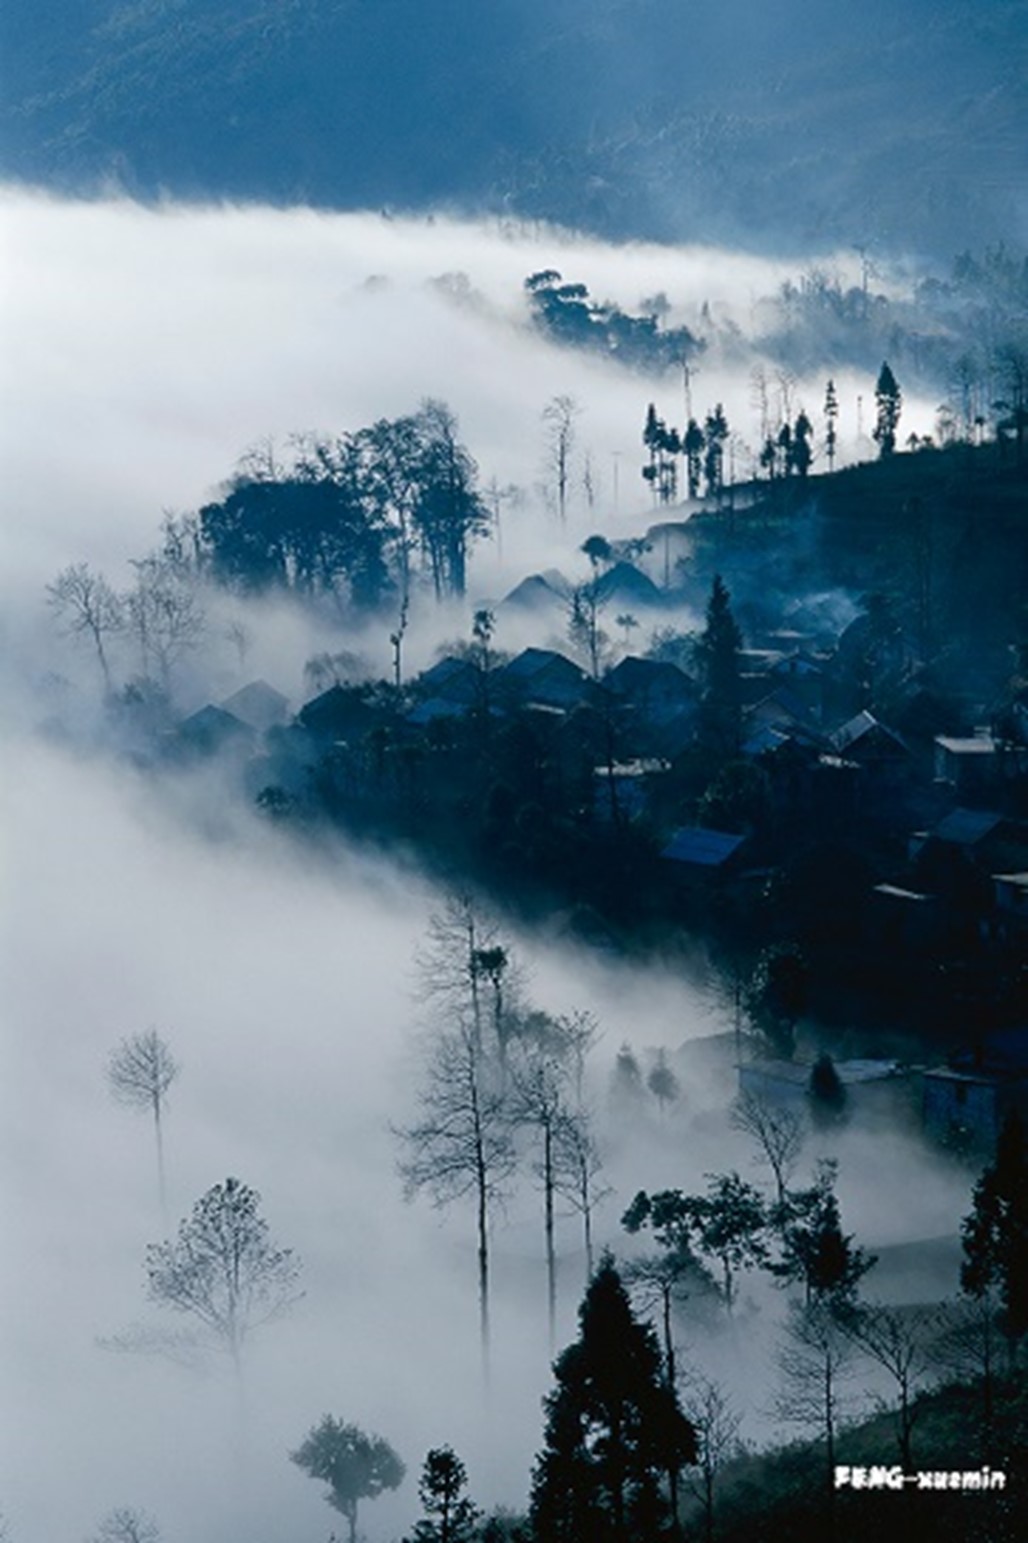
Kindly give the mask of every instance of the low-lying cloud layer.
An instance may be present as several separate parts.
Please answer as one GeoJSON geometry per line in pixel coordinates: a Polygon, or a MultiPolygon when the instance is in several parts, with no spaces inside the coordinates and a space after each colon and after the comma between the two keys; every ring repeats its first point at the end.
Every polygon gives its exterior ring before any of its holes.
{"type": "MultiPolygon", "coordinates": [[[[415,872],[345,850],[294,847],[228,803],[216,783],[163,781],[36,733],[53,708],[40,683],[47,668],[74,669],[43,608],[43,585],[66,564],[85,559],[124,583],[129,561],[154,543],[162,509],[196,508],[255,439],[309,429],[337,432],[409,411],[427,394],[448,399],[485,476],[532,486],[540,477],[542,405],[557,392],[577,397],[602,492],[593,511],[580,496],[561,536],[533,496],[506,520],[504,569],[486,555],[472,578],[477,593],[497,593],[529,566],[564,559],[589,530],[638,534],[652,518],[638,480],[645,403],[677,417],[682,382],[654,384],[545,344],[526,330],[519,285],[533,268],[556,265],[628,307],[664,288],[688,319],[706,300],[740,319],[787,270],[730,253],[607,248],[547,232],[293,212],[66,204],[11,191],[1,201],[7,236],[0,454],[4,475],[6,676],[0,703],[12,725],[4,775],[8,870],[2,920],[6,1019],[3,1197],[8,1264],[2,1302],[7,1408],[0,1500],[13,1540],[79,1538],[113,1505],[138,1504],[160,1517],[168,1543],[264,1543],[328,1530],[319,1491],[286,1458],[325,1411],[386,1434],[411,1468],[405,1490],[367,1510],[369,1537],[398,1536],[415,1515],[414,1476],[427,1447],[449,1441],[467,1461],[476,1498],[486,1503],[523,1501],[548,1378],[538,1201],[528,1180],[496,1236],[496,1362],[491,1401],[484,1402],[477,1363],[471,1219],[403,1205],[388,1122],[411,1114],[414,956],[436,898],[415,872]],[[170,1099],[167,1134],[172,1219],[229,1173],[260,1190],[273,1236],[303,1257],[305,1299],[255,1341],[238,1401],[227,1367],[100,1349],[95,1341],[160,1317],[144,1300],[144,1246],[163,1235],[148,1122],[110,1103],[102,1069],[119,1038],[152,1025],[164,1034],[184,1068],[170,1099]],[[483,298],[459,304],[428,280],[459,269],[483,298]],[[613,505],[613,453],[621,452],[619,507],[613,505]]],[[[698,972],[620,967],[555,943],[524,939],[533,997],[550,1010],[593,1009],[605,1033],[596,1057],[600,1101],[618,1044],[671,1047],[729,1025],[721,992],[698,972]]],[[[704,1171],[750,1160],[703,1078],[685,1089],[680,1115],[615,1142],[602,1235],[618,1240],[617,1217],[635,1187],[700,1186],[704,1171]]],[[[943,1231],[959,1213],[960,1186],[919,1159],[917,1198],[888,1221],[899,1236],[908,1213],[943,1231]]],[[[306,637],[281,617],[255,647],[254,666],[296,697],[306,637]]],[[[710,359],[693,383],[697,402],[723,400],[730,420],[750,422],[749,380],[710,359]]],[[[576,1225],[564,1218],[560,1343],[570,1335],[583,1272],[576,1225]]],[[[855,1152],[841,1188],[847,1222],[875,1231],[855,1152]]],[[[840,378],[844,436],[854,434],[857,381],[840,378]]],[[[816,410],[821,383],[797,384],[796,400],[816,410]]]]}
{"type": "MultiPolygon", "coordinates": [[[[35,585],[75,555],[103,566],[120,564],[150,545],[163,509],[193,509],[208,497],[253,442],[309,430],[334,433],[413,410],[429,394],[449,401],[485,477],[531,489],[542,476],[542,408],[555,394],[570,394],[579,403],[578,446],[591,452],[599,499],[591,511],[576,488],[571,510],[575,528],[614,530],[614,455],[618,453],[620,520],[645,512],[641,433],[648,400],[672,423],[684,414],[683,380],[674,373],[655,383],[545,342],[529,332],[521,287],[528,273],[551,266],[633,311],[642,297],[664,291],[675,308],[670,320],[695,325],[704,304],[751,333],[756,303],[798,273],[798,266],[704,248],[612,247],[551,230],[251,208],[144,208],[128,203],[69,203],[10,189],[0,199],[7,248],[0,456],[6,472],[6,570],[35,585]],[[472,293],[462,304],[432,279],[465,273],[472,293]]],[[[758,440],[748,369],[702,356],[691,385],[696,416],[722,400],[731,426],[751,445],[758,440]]],[[[873,381],[838,371],[840,451],[856,451],[857,395],[864,395],[863,431],[870,430],[873,381]]],[[[542,558],[554,545],[552,528],[512,514],[504,541],[510,566],[542,558]]],[[[792,400],[817,418],[825,389],[822,379],[796,383],[792,400]]],[[[931,423],[927,406],[908,401],[904,424],[923,432],[931,423]]],[[[489,591],[488,562],[478,585],[489,591]]]]}

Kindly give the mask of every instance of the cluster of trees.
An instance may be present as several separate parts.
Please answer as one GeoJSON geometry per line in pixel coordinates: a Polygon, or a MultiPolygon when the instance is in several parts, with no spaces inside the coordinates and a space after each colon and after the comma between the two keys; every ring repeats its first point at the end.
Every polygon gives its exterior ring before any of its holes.
{"type": "Polygon", "coordinates": [[[725,448],[730,433],[722,406],[719,402],[707,415],[703,429],[692,416],[681,434],[656,414],[655,406],[651,403],[648,408],[643,433],[643,442],[650,456],[642,471],[643,478],[650,484],[657,503],[667,504],[675,501],[678,491],[678,457],[683,459],[684,479],[689,499],[700,496],[701,482],[706,495],[717,497],[723,489],[725,448]]]}
{"type": "MultiPolygon", "coordinates": [[[[792,426],[787,422],[783,424],[776,435],[765,439],[759,458],[760,464],[771,480],[778,476],[797,475],[804,478],[809,471],[813,457],[811,442],[813,427],[807,415],[801,409],[792,426]]],[[[831,443],[834,456],[834,438],[831,443]]]]}
{"type": "Polygon", "coordinates": [[[737,1109],[738,1124],[755,1138],[774,1178],[775,1193],[771,1200],[737,1173],[709,1175],[706,1193],[687,1195],[678,1190],[638,1193],[621,1220],[631,1234],[649,1228],[662,1251],[665,1278],[707,1280],[719,1294],[730,1316],[736,1299],[739,1272],[764,1267],[779,1283],[801,1287],[807,1305],[823,1300],[850,1301],[858,1283],[874,1262],[842,1231],[835,1189],[837,1166],[827,1159],[819,1162],[811,1185],[796,1190],[788,1186],[802,1145],[803,1123],[796,1114],[747,1098],[737,1109]],[[714,1271],[720,1271],[720,1280],[715,1286],[714,1271]]]}
{"type": "Polygon", "coordinates": [[[597,1201],[601,1159],[585,1088],[585,1061],[598,1032],[596,1022],[584,1011],[554,1016],[535,1008],[525,999],[516,958],[470,894],[454,894],[431,919],[428,939],[420,960],[423,996],[433,1018],[424,1042],[424,1062],[414,1122],[394,1129],[400,1148],[400,1171],[408,1196],[424,1191],[439,1207],[467,1199],[475,1215],[480,1335],[484,1366],[489,1363],[490,1225],[494,1209],[507,1193],[517,1170],[527,1163],[542,1191],[548,1322],[552,1343],[557,1301],[556,1201],[561,1196],[581,1215],[587,1270],[593,1263],[593,1214],[597,1201]]]}
{"type": "Polygon", "coordinates": [[[585,284],[565,282],[559,270],[543,269],[528,276],[524,284],[535,326],[554,342],[596,351],[623,364],[653,372],[679,366],[703,346],[686,327],[662,328],[661,319],[668,307],[665,297],[655,297],[645,315],[632,316],[610,301],[594,302],[585,284]]]}
{"type": "Polygon", "coordinates": [[[135,584],[125,591],[117,591],[104,576],[80,561],[62,570],[47,588],[47,601],[68,633],[83,637],[94,650],[105,694],[110,696],[114,687],[109,650],[114,639],[126,639],[135,651],[141,679],[154,682],[167,693],[173,665],[200,643],[206,621],[195,588],[168,554],[154,554],[134,562],[135,584]]]}
{"type": "MultiPolygon", "coordinates": [[[[702,426],[691,416],[682,433],[659,416],[653,403],[648,404],[642,437],[648,456],[641,475],[651,487],[655,501],[663,505],[674,503],[679,495],[679,464],[688,498],[719,497],[725,487],[725,454],[731,433],[720,402],[708,414],[702,426]]],[[[792,476],[807,477],[814,460],[814,426],[802,407],[791,413],[792,377],[781,371],[783,410],[776,427],[770,409],[765,371],[760,367],[753,372],[754,398],[760,412],[760,450],[755,464],[771,481],[792,476]]],[[[883,459],[895,451],[903,395],[888,362],[883,363],[875,386],[876,420],[873,435],[883,459]]],[[[828,379],[824,404],[824,450],[830,471],[834,470],[838,444],[837,424],[839,407],[835,383],[828,379]]]]}
{"type": "MultiPolygon", "coordinates": [[[[356,1543],[359,1504],[399,1487],[406,1474],[405,1464],[388,1441],[378,1435],[366,1433],[358,1426],[327,1414],[309,1433],[290,1459],[309,1476],[327,1483],[326,1502],[346,1518],[349,1543],[356,1543]]],[[[403,1543],[500,1543],[504,1532],[499,1517],[481,1528],[482,1512],[467,1495],[467,1470],[450,1445],[429,1449],[419,1477],[418,1492],[423,1514],[403,1543]]]]}
{"type": "MultiPolygon", "coordinates": [[[[341,605],[371,610],[398,596],[400,620],[393,648],[399,652],[414,585],[426,586],[437,600],[465,594],[469,555],[475,542],[488,534],[495,517],[478,488],[478,465],[459,437],[457,420],[445,403],[430,398],[413,414],[329,439],[297,435],[287,463],[266,443],[244,456],[223,497],[192,514],[165,518],[160,549],[132,562],[136,581],[122,593],[84,561],[67,566],[47,588],[47,601],[67,633],[84,638],[94,652],[107,698],[115,692],[112,645],[128,642],[137,660],[136,694],[142,687],[168,698],[173,668],[202,641],[207,621],[201,599],[202,580],[249,595],[279,590],[307,597],[329,596],[341,605]]],[[[571,418],[559,437],[562,510],[569,471],[571,418]]],[[[227,633],[243,657],[248,642],[243,624],[235,623],[227,633]]]]}
{"type": "MultiPolygon", "coordinates": [[[[779,371],[808,375],[829,359],[837,367],[870,368],[885,352],[918,382],[923,394],[945,392],[937,423],[937,441],[979,443],[990,428],[998,442],[1017,441],[1019,420],[1023,450],[1028,370],[1028,341],[1024,325],[1026,258],[1000,244],[976,254],[967,250],[955,258],[948,275],[933,274],[920,280],[909,297],[888,296],[872,284],[876,269],[867,251],[862,252],[861,282],[850,284],[818,265],[782,284],[776,296],[758,303],[764,331],[754,340],[762,355],[773,360],[779,371]]],[[[725,344],[737,344],[737,336],[726,329],[725,344]]]]}
{"type": "MultiPolygon", "coordinates": [[[[594,1268],[591,1228],[598,1162],[581,1084],[596,1025],[582,1015],[556,1020],[526,1005],[513,954],[467,896],[456,896],[434,918],[421,962],[423,994],[440,1012],[427,1047],[421,1123],[400,1132],[406,1181],[443,1201],[469,1195],[478,1215],[484,1333],[488,1332],[488,1211],[519,1156],[529,1156],[543,1191],[551,1335],[555,1288],[554,1195],[573,1197],[582,1211],[590,1271],[576,1339],[557,1357],[525,1523],[483,1515],[468,1497],[465,1466],[449,1446],[428,1451],[418,1485],[423,1514],[404,1543],[575,1543],[582,1537],[630,1543],[680,1536],[690,1495],[710,1538],[724,1462],[737,1448],[738,1421],[719,1386],[690,1372],[683,1402],[674,1324],[678,1307],[719,1301],[730,1319],[742,1271],[763,1269],[790,1294],[778,1357],[780,1419],[815,1433],[823,1444],[825,1515],[832,1522],[834,1469],[847,1414],[846,1383],[861,1357],[892,1383],[896,1441],[905,1471],[913,1471],[915,1431],[927,1382],[955,1367],[980,1390],[982,1435],[988,1457],[1003,1389],[995,1346],[1005,1341],[1009,1372],[1017,1372],[1028,1327],[1028,1143],[1016,1111],[1004,1123],[995,1157],[978,1179],[963,1230],[962,1309],[897,1308],[860,1299],[860,1284],[875,1261],[841,1229],[834,1162],[820,1160],[806,1186],[794,1183],[806,1132],[798,1113],[748,1097],[734,1108],[735,1124],[753,1138],[771,1181],[768,1192],[733,1173],[709,1175],[705,1191],[639,1191],[621,1218],[628,1233],[651,1232],[657,1251],[619,1268],[608,1251],[594,1268]],[[637,1319],[633,1295],[656,1326],[637,1319]],[[531,1138],[529,1153],[517,1150],[519,1134],[531,1138]]],[[[297,1301],[299,1261],[270,1238],[256,1192],[232,1177],[200,1197],[175,1238],[147,1250],[150,1298],[198,1323],[237,1365],[248,1335],[297,1301]]],[[[298,1467],[327,1486],[326,1499],[346,1520],[351,1543],[358,1537],[358,1506],[402,1484],[405,1465],[387,1440],[326,1414],[290,1456],[298,1467]]],[[[177,1066],[162,1038],[152,1030],[123,1040],[107,1063],[112,1092],[153,1114],[156,1131],[177,1066]]],[[[147,1513],[123,1506],[103,1519],[95,1543],[159,1543],[159,1529],[147,1513]]],[[[652,1091],[666,1094],[657,1060],[652,1091]]]]}
{"type": "MultiPolygon", "coordinates": [[[[189,1216],[181,1220],[175,1237],[149,1246],[145,1257],[149,1299],[190,1319],[203,1345],[227,1352],[239,1371],[244,1344],[255,1329],[285,1313],[299,1298],[300,1262],[293,1251],[275,1244],[260,1210],[260,1194],[232,1176],[208,1189],[195,1203],[189,1216]]],[[[108,1088],[115,1101],[152,1116],[156,1144],[158,1187],[162,1217],[168,1219],[163,1131],[169,1091],[180,1074],[180,1066],[165,1039],[154,1028],[124,1037],[109,1055],[106,1068],[108,1088]]],[[[177,1338],[138,1328],[103,1342],[109,1349],[186,1349],[195,1342],[191,1332],[177,1338]]]]}
{"type": "Polygon", "coordinates": [[[457,419],[445,403],[429,398],[415,413],[330,439],[309,436],[295,441],[291,463],[281,466],[271,452],[245,460],[223,500],[204,506],[179,536],[191,543],[194,562],[219,582],[250,592],[276,588],[342,597],[357,606],[375,607],[394,589],[409,597],[416,565],[437,597],[464,595],[469,549],[489,529],[490,513],[478,488],[478,466],[459,438],[457,419]]]}
{"type": "MultiPolygon", "coordinates": [[[[681,1471],[699,1460],[697,1429],[684,1413],[653,1330],[636,1319],[625,1285],[609,1253],[592,1276],[579,1311],[579,1335],[554,1362],[554,1388],[545,1401],[544,1443],[535,1465],[527,1525],[496,1515],[487,1519],[468,1496],[466,1467],[449,1445],[429,1450],[417,1486],[423,1514],[403,1543],[500,1543],[504,1540],[538,1543],[649,1543],[678,1533],[678,1484],[681,1471]]],[[[311,1477],[327,1483],[326,1501],[346,1518],[350,1543],[356,1543],[359,1503],[398,1487],[406,1473],[402,1460],[386,1440],[326,1414],[290,1457],[311,1477]]]]}
{"type": "MultiPolygon", "coordinates": [[[[789,1303],[777,1359],[780,1382],[774,1409],[781,1421],[819,1436],[824,1458],[819,1521],[831,1536],[836,1523],[835,1467],[847,1421],[847,1383],[861,1359],[891,1385],[895,1438],[903,1472],[915,1471],[914,1435],[928,1384],[957,1365],[980,1385],[984,1401],[983,1450],[988,1460],[992,1412],[998,1393],[990,1337],[995,1323],[1006,1337],[1012,1366],[1028,1327],[1028,1220],[1025,1135],[1016,1114],[1007,1120],[995,1159],[979,1181],[964,1232],[963,1292],[971,1311],[895,1307],[861,1300],[857,1287],[873,1262],[841,1232],[832,1163],[819,1162],[811,1187],[790,1187],[804,1135],[799,1119],[789,1111],[748,1099],[735,1110],[739,1126],[753,1136],[774,1179],[771,1200],[736,1175],[712,1176],[706,1194],[639,1193],[623,1219],[629,1231],[651,1228],[661,1252],[619,1268],[608,1251],[592,1274],[579,1311],[579,1336],[554,1360],[552,1389],[544,1400],[544,1442],[535,1462],[525,1523],[484,1518],[467,1496],[465,1467],[449,1446],[431,1450],[425,1460],[418,1491],[424,1514],[404,1543],[488,1543],[511,1538],[533,1543],[657,1543],[697,1524],[712,1539],[724,1464],[740,1453],[739,1418],[720,1386],[693,1370],[680,1397],[672,1314],[675,1304],[715,1287],[697,1254],[721,1263],[723,1300],[730,1310],[733,1272],[757,1262],[798,1292],[789,1303]],[[663,1326],[663,1335],[636,1316],[631,1295],[638,1295],[663,1326]]],[[[347,1517],[354,1538],[358,1503],[400,1483],[404,1466],[387,1442],[326,1416],[292,1457],[306,1472],[329,1483],[328,1501],[347,1517]]]]}

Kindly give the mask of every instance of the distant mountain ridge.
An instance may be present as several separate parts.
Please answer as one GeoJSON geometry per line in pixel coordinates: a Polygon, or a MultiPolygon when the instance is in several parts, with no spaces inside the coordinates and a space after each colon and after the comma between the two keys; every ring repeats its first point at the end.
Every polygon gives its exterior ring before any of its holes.
{"type": "Polygon", "coordinates": [[[1028,0],[865,0],[858,14],[794,0],[773,7],[737,0],[706,6],[682,0],[164,0],[8,0],[0,20],[0,174],[78,191],[115,183],[138,195],[221,196],[354,207],[491,209],[586,227],[606,236],[733,241],[765,249],[856,243],[945,254],[973,243],[1028,235],[1024,126],[1028,119],[1028,0]]]}

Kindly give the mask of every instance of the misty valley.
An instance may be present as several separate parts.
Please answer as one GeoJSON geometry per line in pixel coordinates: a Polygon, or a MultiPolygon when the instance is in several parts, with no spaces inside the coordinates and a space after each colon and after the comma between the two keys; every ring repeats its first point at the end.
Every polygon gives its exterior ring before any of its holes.
{"type": "Polygon", "coordinates": [[[11,187],[2,196],[19,301],[6,316],[0,454],[6,473],[2,706],[6,732],[5,1362],[8,1404],[0,1493],[3,1538],[129,1543],[380,1539],[385,1543],[604,1543],[881,1538],[1015,1539],[1028,1512],[1028,541],[1028,257],[999,243],[933,263],[840,250],[796,261],[705,248],[622,245],[519,220],[67,199],[11,187]]]}

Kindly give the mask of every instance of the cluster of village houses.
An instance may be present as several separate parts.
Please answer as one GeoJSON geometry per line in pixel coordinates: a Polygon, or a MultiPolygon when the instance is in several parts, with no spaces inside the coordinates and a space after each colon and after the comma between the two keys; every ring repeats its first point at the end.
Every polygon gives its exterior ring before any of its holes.
{"type": "MultiPolygon", "coordinates": [[[[826,835],[865,830],[894,854],[891,871],[869,893],[865,923],[870,944],[912,957],[941,959],[967,920],[946,890],[910,882],[912,872],[958,873],[975,891],[971,923],[982,944],[1028,963],[1028,821],[1011,816],[1013,786],[1028,777],[1028,692],[998,703],[944,695],[904,667],[902,640],[888,644],[876,663],[890,682],[887,713],[861,672],[867,657],[866,615],[836,634],[814,604],[796,604],[780,626],[740,652],[742,727],[739,758],[762,768],[777,828],[815,829],[826,835]]],[[[439,742],[448,726],[483,708],[496,720],[523,713],[557,744],[566,724],[603,696],[607,721],[616,714],[616,752],[594,771],[594,818],[645,818],[662,781],[695,740],[701,693],[695,677],[679,664],[628,651],[630,628],[659,620],[666,597],[638,566],[619,561],[603,575],[604,624],[629,617],[620,658],[596,680],[562,647],[527,647],[510,658],[498,657],[485,679],[480,656],[455,650],[409,681],[389,712],[392,740],[439,742]]],[[[190,716],[177,729],[177,743],[195,754],[215,754],[232,747],[245,762],[251,791],[271,785],[299,797],[325,752],[363,743],[384,722],[381,702],[336,682],[292,713],[287,698],[259,680],[190,716]]],[[[969,1024],[965,1045],[942,1066],[922,1068],[915,1076],[926,1129],[938,1137],[989,1147],[1009,1106],[1028,1108],[1028,1028],[1006,1025],[980,1032],[969,1024]]],[[[663,831],[660,856],[690,885],[717,887],[744,875],[762,860],[752,832],[685,823],[663,831]]],[[[495,607],[499,638],[506,617],[558,636],[568,600],[558,575],[533,575],[495,607]]],[[[913,1072],[888,1061],[838,1063],[839,1076],[855,1102],[892,1099],[901,1082],[908,1103],[913,1072]]],[[[809,1069],[793,1062],[760,1062],[743,1072],[747,1086],[781,1102],[805,1096],[809,1069]]]]}

